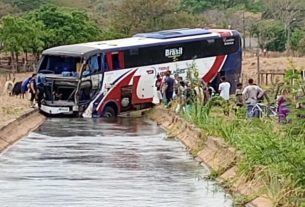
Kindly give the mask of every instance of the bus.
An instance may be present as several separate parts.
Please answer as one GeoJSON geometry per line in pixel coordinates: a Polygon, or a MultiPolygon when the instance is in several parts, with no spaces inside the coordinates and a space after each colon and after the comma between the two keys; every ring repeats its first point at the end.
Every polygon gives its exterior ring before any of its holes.
{"type": "Polygon", "coordinates": [[[190,65],[194,65],[198,70],[200,76],[204,82],[217,86],[219,82],[219,77],[224,75],[231,84],[233,93],[240,77],[242,56],[240,33],[234,30],[195,28],[179,29],[137,34],[128,38],[61,46],[48,49],[43,52],[37,70],[37,81],[40,97],[39,110],[48,115],[66,115],[73,114],[85,117],[112,117],[124,112],[151,107],[155,87],[156,75],[169,71],[185,78],[190,65]]]}

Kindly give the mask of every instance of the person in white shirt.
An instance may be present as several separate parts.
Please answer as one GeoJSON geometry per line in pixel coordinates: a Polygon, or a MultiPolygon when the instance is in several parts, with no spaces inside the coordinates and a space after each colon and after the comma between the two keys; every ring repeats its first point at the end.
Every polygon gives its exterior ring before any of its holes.
{"type": "Polygon", "coordinates": [[[230,88],[231,86],[229,82],[228,83],[223,75],[221,78],[221,83],[219,84],[219,88],[220,96],[226,101],[228,101],[230,97],[230,88]]]}
{"type": "Polygon", "coordinates": [[[224,114],[227,116],[229,115],[230,108],[229,104],[230,94],[230,88],[231,86],[229,82],[228,83],[223,75],[220,80],[221,80],[221,84],[220,82],[219,87],[218,89],[220,94],[220,98],[221,97],[226,101],[224,102],[222,107],[223,107],[224,114]]]}
{"type": "Polygon", "coordinates": [[[253,79],[249,79],[248,82],[249,85],[246,87],[244,89],[242,93],[243,97],[245,101],[245,103],[247,107],[247,117],[250,118],[255,117],[256,115],[252,113],[252,108],[253,110],[254,105],[258,103],[258,99],[264,96],[264,91],[258,86],[254,84],[254,80],[253,79]]]}

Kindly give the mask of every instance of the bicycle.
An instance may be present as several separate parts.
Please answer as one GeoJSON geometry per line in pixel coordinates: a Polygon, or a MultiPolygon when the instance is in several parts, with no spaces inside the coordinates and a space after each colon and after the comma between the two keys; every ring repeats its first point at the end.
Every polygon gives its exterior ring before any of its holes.
{"type": "Polygon", "coordinates": [[[253,107],[250,113],[251,115],[251,117],[260,118],[268,118],[277,117],[278,115],[277,111],[277,107],[275,106],[262,103],[256,103],[253,107]]]}

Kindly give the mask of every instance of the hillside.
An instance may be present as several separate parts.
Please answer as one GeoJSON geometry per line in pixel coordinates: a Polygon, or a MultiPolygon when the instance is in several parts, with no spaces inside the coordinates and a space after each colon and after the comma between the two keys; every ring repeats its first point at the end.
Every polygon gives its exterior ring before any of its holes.
{"type": "Polygon", "coordinates": [[[42,5],[45,4],[54,4],[54,5],[67,7],[76,8],[86,9],[86,8],[90,7],[90,2],[92,2],[95,0],[0,0],[0,11],[2,10],[1,8],[14,8],[19,10],[20,11],[27,11],[38,8],[42,5]]]}
{"type": "Polygon", "coordinates": [[[90,2],[92,1],[88,0],[51,0],[52,3],[59,6],[70,7],[86,9],[87,8],[90,6],[90,2]]]}

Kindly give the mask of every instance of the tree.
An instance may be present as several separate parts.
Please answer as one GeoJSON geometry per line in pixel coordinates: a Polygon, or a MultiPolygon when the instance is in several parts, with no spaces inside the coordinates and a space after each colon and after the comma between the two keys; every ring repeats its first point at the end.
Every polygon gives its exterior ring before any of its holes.
{"type": "Polygon", "coordinates": [[[211,1],[205,0],[182,0],[181,3],[182,7],[187,9],[191,11],[196,13],[201,12],[209,8],[211,8],[211,5],[212,7],[211,1]]]}
{"type": "Polygon", "coordinates": [[[9,52],[10,52],[12,60],[12,69],[17,71],[18,73],[18,57],[20,53],[23,49],[22,46],[25,41],[27,41],[26,35],[27,29],[26,31],[27,22],[23,19],[19,17],[5,16],[7,17],[2,18],[1,39],[4,51],[9,52]]]}
{"type": "Polygon", "coordinates": [[[0,2],[0,18],[2,18],[4,16],[12,14],[15,14],[19,12],[19,9],[18,8],[11,5],[11,4],[0,2]]]}
{"type": "Polygon", "coordinates": [[[110,31],[121,36],[128,36],[138,32],[144,32],[175,28],[184,27],[189,27],[197,24],[196,18],[192,15],[185,11],[180,9],[180,0],[123,0],[119,6],[111,8],[112,13],[110,16],[110,31]]]}
{"type": "Polygon", "coordinates": [[[251,33],[257,36],[259,45],[261,49],[265,48],[271,51],[281,51],[281,52],[285,50],[285,45],[286,41],[285,30],[283,23],[279,21],[273,20],[263,20],[253,25],[252,24],[251,33]]]}
{"type": "Polygon", "coordinates": [[[266,10],[264,14],[264,17],[268,17],[282,22],[286,25],[290,25],[293,22],[299,22],[303,20],[305,8],[305,4],[304,0],[265,0],[264,3],[266,10]]]}
{"type": "Polygon", "coordinates": [[[226,9],[236,7],[241,7],[241,6],[248,10],[259,11],[261,10],[261,6],[262,6],[260,1],[252,0],[182,0],[181,3],[183,8],[186,8],[193,12],[197,12],[196,13],[204,11],[211,8],[216,9],[226,9]]]}
{"type": "Polygon", "coordinates": [[[45,48],[53,47],[59,45],[72,44],[84,42],[93,41],[99,39],[100,35],[100,31],[94,22],[90,21],[88,14],[82,11],[74,10],[66,10],[51,6],[46,7],[42,7],[41,9],[35,10],[29,13],[26,18],[34,22],[40,22],[43,24],[45,33],[44,40],[43,38],[45,48]]]}
{"type": "Polygon", "coordinates": [[[26,31],[25,35],[25,39],[22,44],[22,47],[23,51],[26,55],[26,61],[27,59],[27,53],[31,52],[34,56],[35,54],[36,61],[38,61],[40,53],[41,53],[45,45],[44,41],[43,40],[46,36],[45,27],[42,22],[32,21],[34,20],[29,20],[25,19],[26,23],[24,30],[26,31]]]}
{"type": "Polygon", "coordinates": [[[21,52],[27,53],[30,52],[36,55],[38,61],[38,57],[44,46],[43,38],[45,37],[44,26],[41,22],[36,22],[26,19],[22,17],[17,17],[7,16],[2,19],[1,39],[3,46],[3,51],[10,52],[13,63],[13,69],[17,69],[18,73],[18,57],[21,52]]]}
{"type": "Polygon", "coordinates": [[[268,18],[270,18],[281,21],[284,24],[285,28],[285,33],[287,38],[286,49],[289,50],[290,38],[291,31],[296,27],[304,24],[305,10],[305,1],[303,0],[265,0],[264,3],[266,10],[263,16],[263,17],[268,18]]]}
{"type": "Polygon", "coordinates": [[[305,33],[304,29],[299,29],[295,31],[292,34],[290,43],[291,47],[292,50],[298,52],[300,54],[304,55],[305,53],[305,33]]]}
{"type": "Polygon", "coordinates": [[[4,2],[11,5],[15,6],[24,11],[27,11],[39,8],[40,7],[45,4],[51,2],[48,0],[1,0],[4,2]]]}

